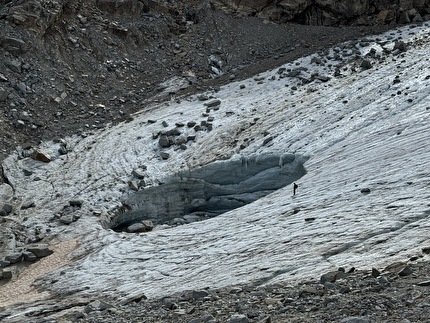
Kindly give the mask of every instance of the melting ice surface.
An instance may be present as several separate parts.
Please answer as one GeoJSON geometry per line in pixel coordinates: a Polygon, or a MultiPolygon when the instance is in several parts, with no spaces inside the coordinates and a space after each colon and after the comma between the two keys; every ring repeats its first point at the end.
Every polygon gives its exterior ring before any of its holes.
{"type": "MultiPolygon", "coordinates": [[[[419,254],[422,247],[430,245],[430,139],[430,49],[428,24],[392,32],[412,45],[404,54],[390,54],[383,60],[374,60],[372,69],[350,73],[351,69],[341,71],[343,75],[327,82],[303,84],[296,78],[278,78],[277,70],[269,71],[254,79],[229,84],[214,94],[221,102],[220,110],[210,112],[214,118],[212,131],[198,134],[195,141],[185,150],[169,149],[170,159],[162,160],[158,157],[159,148],[150,135],[159,130],[162,119],[171,124],[199,119],[206,108],[194,95],[179,102],[149,106],[130,123],[110,128],[86,138],[69,138],[70,153],[48,164],[38,164],[11,156],[4,163],[5,172],[14,187],[16,196],[24,201],[35,200],[36,208],[21,211],[29,228],[47,225],[48,219],[72,198],[83,200],[82,217],[70,226],[52,226],[52,232],[65,239],[81,236],[81,246],[76,253],[85,256],[64,268],[45,277],[41,285],[62,293],[82,293],[126,299],[142,292],[148,297],[160,297],[177,291],[242,283],[258,284],[314,277],[340,266],[362,268],[376,267],[419,254]],[[127,182],[133,169],[144,163],[148,168],[148,175],[155,183],[158,179],[220,160],[268,153],[281,155],[285,152],[310,157],[305,164],[307,172],[299,181],[298,194],[293,198],[291,185],[281,188],[253,202],[205,221],[139,234],[118,233],[102,228],[101,222],[127,193],[127,182]],[[31,168],[33,175],[25,177],[21,168],[31,168]],[[361,194],[361,188],[370,188],[371,194],[361,194]],[[93,215],[94,210],[101,210],[102,216],[93,215]],[[147,123],[148,119],[160,120],[156,123],[147,123]],[[242,150],[238,144],[247,142],[242,150]],[[268,132],[273,140],[266,141],[268,132]],[[399,82],[392,82],[398,76],[399,82]]],[[[328,65],[315,67],[309,56],[296,62],[322,74],[332,75],[335,70],[328,65]]],[[[382,53],[382,47],[393,48],[392,40],[385,39],[389,34],[361,49],[363,54],[373,48],[382,53]]],[[[57,149],[50,144],[46,144],[45,150],[57,149]]],[[[295,68],[294,62],[284,68],[295,68]]]]}

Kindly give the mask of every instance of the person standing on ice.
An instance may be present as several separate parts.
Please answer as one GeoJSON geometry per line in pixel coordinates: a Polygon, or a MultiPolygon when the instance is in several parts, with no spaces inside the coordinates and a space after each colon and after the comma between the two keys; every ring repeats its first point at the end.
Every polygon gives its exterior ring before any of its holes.
{"type": "Polygon", "coordinates": [[[297,191],[298,186],[295,182],[293,186],[293,196],[297,195],[296,194],[296,189],[297,191]]]}

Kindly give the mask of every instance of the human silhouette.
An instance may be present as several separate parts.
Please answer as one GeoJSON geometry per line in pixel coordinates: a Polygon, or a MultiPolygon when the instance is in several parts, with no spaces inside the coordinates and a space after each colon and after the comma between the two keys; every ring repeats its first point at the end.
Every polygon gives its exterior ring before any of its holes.
{"type": "Polygon", "coordinates": [[[296,195],[296,191],[298,187],[299,186],[295,183],[294,182],[293,189],[293,195],[296,195]]]}

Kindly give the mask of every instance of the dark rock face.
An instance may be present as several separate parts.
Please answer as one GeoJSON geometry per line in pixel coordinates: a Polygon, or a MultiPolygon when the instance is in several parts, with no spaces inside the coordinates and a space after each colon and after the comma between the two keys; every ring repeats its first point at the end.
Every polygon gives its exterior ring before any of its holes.
{"type": "Polygon", "coordinates": [[[401,23],[408,23],[411,21],[420,21],[423,16],[429,16],[430,1],[426,0],[415,1],[409,0],[385,1],[387,0],[359,0],[355,1],[347,0],[341,0],[337,1],[329,0],[284,0],[270,1],[264,0],[242,1],[237,0],[233,1],[218,0],[219,5],[226,10],[253,15],[279,22],[293,21],[308,25],[322,25],[327,26],[357,24],[358,25],[368,25],[376,23],[384,23],[388,24],[394,22],[401,23]]]}
{"type": "Polygon", "coordinates": [[[303,165],[307,158],[290,154],[277,155],[265,154],[239,160],[232,160],[216,162],[200,168],[181,173],[169,179],[163,184],[157,187],[148,188],[128,197],[124,203],[131,206],[131,211],[117,215],[106,227],[112,228],[123,227],[142,220],[150,220],[157,224],[166,223],[171,223],[174,219],[191,214],[206,215],[206,217],[213,217],[231,210],[248,204],[272,192],[289,184],[303,176],[306,172],[303,165]]]}

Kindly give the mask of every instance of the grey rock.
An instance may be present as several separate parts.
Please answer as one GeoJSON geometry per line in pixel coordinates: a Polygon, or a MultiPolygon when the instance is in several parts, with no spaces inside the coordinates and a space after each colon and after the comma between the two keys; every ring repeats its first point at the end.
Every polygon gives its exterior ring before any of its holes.
{"type": "Polygon", "coordinates": [[[196,137],[196,135],[188,135],[187,138],[187,142],[190,141],[195,141],[196,137]]]}
{"type": "Polygon", "coordinates": [[[5,256],[5,260],[9,262],[11,263],[9,264],[14,264],[19,262],[23,259],[23,255],[22,252],[14,252],[16,253],[12,253],[5,256]]]}
{"type": "Polygon", "coordinates": [[[269,143],[273,140],[273,136],[270,136],[266,138],[263,140],[263,146],[267,145],[269,143]]]}
{"type": "Polygon", "coordinates": [[[371,192],[370,188],[363,188],[363,190],[362,188],[360,192],[366,194],[370,193],[371,192]]]}
{"type": "Polygon", "coordinates": [[[97,300],[94,301],[86,305],[84,311],[86,313],[88,313],[96,311],[102,311],[106,310],[110,308],[114,308],[114,306],[110,305],[110,304],[103,301],[97,300]]]}
{"type": "Polygon", "coordinates": [[[0,187],[0,203],[3,202],[10,202],[13,196],[13,190],[11,186],[7,184],[1,184],[0,187]]]}
{"type": "Polygon", "coordinates": [[[205,290],[193,290],[191,295],[193,299],[198,300],[198,299],[202,299],[209,296],[209,293],[205,290]]]}
{"type": "Polygon", "coordinates": [[[174,128],[170,130],[165,134],[168,136],[176,136],[181,135],[181,132],[179,128],[174,128]]]}
{"type": "Polygon", "coordinates": [[[2,206],[0,203],[0,216],[6,216],[10,214],[13,210],[13,206],[12,205],[8,203],[4,203],[2,206]]]}
{"type": "Polygon", "coordinates": [[[153,225],[152,221],[146,220],[141,222],[132,224],[133,225],[128,226],[126,231],[129,233],[134,233],[147,232],[152,230],[154,226],[153,225]]]}
{"type": "Polygon", "coordinates": [[[405,12],[401,12],[398,19],[398,23],[401,24],[407,24],[411,22],[409,15],[407,11],[403,11],[405,12]]]}
{"type": "Polygon", "coordinates": [[[2,279],[6,280],[10,280],[13,276],[13,274],[12,270],[3,270],[2,273],[2,279]]]}
{"type": "Polygon", "coordinates": [[[171,144],[169,139],[168,136],[164,135],[163,135],[161,136],[160,136],[159,140],[158,144],[159,142],[160,147],[165,148],[171,147],[170,146],[171,144]]]}
{"type": "Polygon", "coordinates": [[[195,126],[196,124],[196,122],[194,121],[191,121],[187,122],[187,127],[191,128],[195,126]]]}
{"type": "Polygon", "coordinates": [[[37,260],[38,259],[36,255],[33,253],[29,251],[24,251],[23,254],[24,260],[29,262],[33,262],[37,260]]]}
{"type": "Polygon", "coordinates": [[[175,144],[177,145],[181,145],[187,143],[187,137],[183,135],[179,136],[176,139],[175,144]]]}
{"type": "Polygon", "coordinates": [[[69,203],[69,205],[73,207],[76,207],[80,208],[82,206],[83,202],[82,200],[70,200],[69,203]]]}
{"type": "Polygon", "coordinates": [[[2,47],[8,52],[17,54],[24,53],[27,49],[27,47],[26,42],[21,39],[13,37],[3,36],[0,40],[0,47],[2,47]]]}
{"type": "Polygon", "coordinates": [[[229,323],[248,323],[249,321],[249,320],[246,315],[240,314],[234,314],[230,316],[230,318],[226,321],[229,323]]]}
{"type": "Polygon", "coordinates": [[[351,316],[352,317],[348,317],[341,320],[340,323],[371,323],[371,320],[369,318],[365,317],[361,317],[351,316]]]}
{"type": "MultiPolygon", "coordinates": [[[[25,83],[24,82],[20,82],[16,85],[16,89],[22,94],[25,95],[27,92],[27,87],[25,83]]],[[[29,120],[25,120],[23,119],[24,121],[28,121],[29,120]]],[[[22,119],[22,117],[20,118],[22,119]]]]}
{"type": "Polygon", "coordinates": [[[33,155],[31,157],[35,160],[47,163],[51,162],[52,160],[51,156],[47,153],[40,150],[36,150],[31,154],[33,155]]]}
{"type": "Polygon", "coordinates": [[[195,318],[189,321],[188,323],[213,323],[217,322],[213,316],[211,315],[204,315],[197,318],[195,318]]]}
{"type": "Polygon", "coordinates": [[[409,267],[411,266],[406,266],[402,268],[398,273],[399,276],[408,276],[412,274],[413,272],[411,268],[409,267]]]}
{"type": "Polygon", "coordinates": [[[205,106],[210,108],[211,107],[215,107],[220,105],[221,104],[221,100],[217,99],[213,99],[215,100],[212,100],[208,102],[204,103],[205,106]]]}
{"type": "Polygon", "coordinates": [[[99,0],[95,3],[97,3],[97,7],[101,10],[113,15],[117,16],[128,17],[135,17],[140,16],[144,8],[144,4],[137,0],[122,0],[120,5],[118,5],[117,1],[107,0],[99,0]]]}
{"type": "Polygon", "coordinates": [[[9,92],[10,91],[8,91],[2,87],[0,87],[0,102],[2,102],[6,101],[7,97],[8,99],[9,92]]]}
{"type": "Polygon", "coordinates": [[[363,70],[367,70],[372,68],[372,63],[368,60],[367,59],[363,59],[360,65],[360,66],[363,70]]]}
{"type": "Polygon", "coordinates": [[[145,226],[141,223],[135,223],[127,227],[126,231],[129,233],[133,233],[144,232],[144,230],[145,226]]]}
{"type": "Polygon", "coordinates": [[[171,222],[171,224],[176,225],[182,225],[187,223],[185,219],[181,218],[174,218],[171,222]]]}
{"type": "Polygon", "coordinates": [[[33,173],[34,172],[26,168],[24,168],[22,169],[24,176],[31,176],[33,173]]]}
{"type": "Polygon", "coordinates": [[[346,277],[347,274],[343,271],[337,270],[339,271],[332,271],[322,275],[320,279],[320,282],[323,284],[327,282],[329,282],[333,283],[337,280],[341,278],[346,277]]]}
{"type": "Polygon", "coordinates": [[[418,13],[414,16],[414,17],[412,21],[412,22],[417,23],[423,22],[424,20],[422,16],[418,13]]]}
{"type": "Polygon", "coordinates": [[[60,223],[66,224],[68,225],[76,221],[76,218],[71,214],[65,214],[67,215],[62,215],[59,220],[60,223]]]}
{"type": "Polygon", "coordinates": [[[417,283],[418,286],[430,286],[430,280],[425,280],[427,281],[422,281],[417,283]]]}
{"type": "Polygon", "coordinates": [[[132,175],[139,179],[143,179],[145,176],[145,170],[144,170],[141,168],[137,168],[132,171],[132,175]]]}
{"type": "Polygon", "coordinates": [[[29,252],[33,253],[37,258],[42,258],[50,255],[54,252],[51,250],[50,251],[48,244],[41,243],[39,244],[31,244],[26,246],[26,250],[29,252]]]}
{"type": "Polygon", "coordinates": [[[396,49],[402,52],[406,51],[407,49],[407,44],[403,41],[396,41],[394,45],[394,48],[392,49],[396,50],[396,49]]]}
{"type": "Polygon", "coordinates": [[[327,82],[331,79],[330,78],[329,76],[322,75],[319,75],[315,76],[315,79],[320,80],[322,82],[327,82]]]}
{"type": "Polygon", "coordinates": [[[15,60],[7,61],[6,60],[5,65],[11,70],[18,73],[22,73],[21,72],[22,63],[18,60],[14,59],[15,60]]]}
{"type": "Polygon", "coordinates": [[[3,259],[2,261],[0,258],[0,268],[2,267],[6,267],[10,265],[11,264],[10,262],[3,259]]]}
{"type": "Polygon", "coordinates": [[[205,101],[209,99],[209,98],[208,96],[204,94],[201,94],[197,96],[197,99],[200,101],[205,101]]]}
{"type": "Polygon", "coordinates": [[[164,160],[168,159],[170,156],[170,154],[166,152],[160,152],[160,157],[164,160]]]}
{"type": "Polygon", "coordinates": [[[132,180],[128,182],[128,185],[130,189],[134,191],[138,191],[139,190],[139,186],[137,182],[133,180],[132,180]]]}
{"type": "Polygon", "coordinates": [[[200,221],[201,219],[201,217],[197,215],[191,214],[187,215],[186,214],[183,218],[187,223],[191,223],[193,222],[200,221]]]}
{"type": "Polygon", "coordinates": [[[376,268],[372,268],[372,274],[371,272],[372,277],[376,278],[380,276],[381,274],[376,268]]]}

